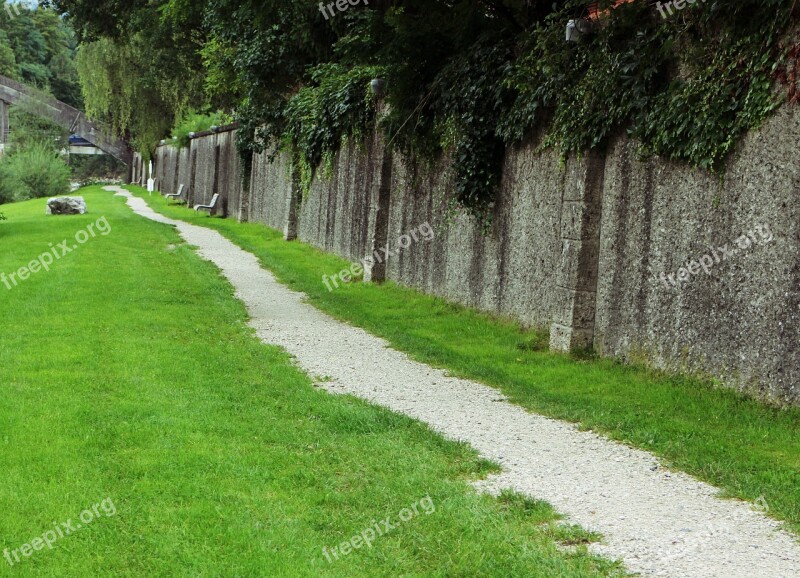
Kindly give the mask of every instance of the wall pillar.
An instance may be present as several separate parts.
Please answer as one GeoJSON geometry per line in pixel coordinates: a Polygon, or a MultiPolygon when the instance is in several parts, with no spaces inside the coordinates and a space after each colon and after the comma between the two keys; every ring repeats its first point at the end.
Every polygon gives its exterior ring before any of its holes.
{"type": "MultiPolygon", "coordinates": [[[[250,166],[249,177],[243,182],[241,207],[240,209],[239,222],[250,222],[250,209],[252,201],[253,190],[256,179],[257,168],[256,155],[253,154],[250,166]]],[[[240,161],[239,170],[242,171],[247,165],[244,161],[240,161]]]]}
{"type": "Polygon", "coordinates": [[[571,167],[566,177],[561,209],[560,228],[561,250],[556,279],[556,303],[550,333],[550,349],[557,351],[569,351],[593,347],[599,263],[600,227],[602,208],[602,195],[604,180],[605,158],[596,152],[589,152],[582,160],[570,161],[571,167]]]}
{"type": "Polygon", "coordinates": [[[285,214],[284,239],[288,241],[296,240],[298,236],[299,217],[300,207],[302,200],[302,191],[299,172],[294,166],[291,171],[291,185],[286,196],[285,203],[285,214]]]}
{"type": "Polygon", "coordinates": [[[187,186],[186,199],[187,197],[187,206],[192,207],[195,203],[195,191],[197,162],[197,150],[192,141],[190,152],[190,159],[189,182],[187,186]]]}
{"type": "Polygon", "coordinates": [[[139,158],[140,158],[138,153],[134,153],[131,163],[130,172],[130,184],[139,184],[139,158]]]}
{"type": "Polygon", "coordinates": [[[8,142],[9,120],[9,115],[8,110],[9,106],[5,101],[0,100],[0,144],[5,144],[8,142]]]}
{"type": "MultiPolygon", "coordinates": [[[[221,150],[219,144],[214,144],[213,155],[214,175],[212,181],[212,199],[215,194],[220,194],[221,187],[220,176],[220,164],[221,150]]],[[[221,195],[217,202],[217,207],[213,213],[219,216],[227,217],[228,205],[228,195],[221,195]]],[[[218,137],[214,136],[216,142],[218,137]]]]}
{"type": "Polygon", "coordinates": [[[169,161],[169,165],[172,169],[174,173],[173,178],[172,187],[168,194],[176,194],[180,185],[179,181],[180,171],[180,155],[178,150],[172,147],[165,147],[165,154],[169,161]]]}
{"type": "MultiPolygon", "coordinates": [[[[376,128],[374,132],[372,162],[371,172],[378,177],[372,179],[372,189],[370,193],[368,223],[367,260],[363,278],[364,282],[383,283],[386,279],[386,263],[381,249],[388,245],[389,220],[393,167],[393,157],[390,149],[385,141],[385,137],[376,124],[376,128]]],[[[379,116],[385,113],[385,105],[380,102],[377,108],[379,116]]]]}

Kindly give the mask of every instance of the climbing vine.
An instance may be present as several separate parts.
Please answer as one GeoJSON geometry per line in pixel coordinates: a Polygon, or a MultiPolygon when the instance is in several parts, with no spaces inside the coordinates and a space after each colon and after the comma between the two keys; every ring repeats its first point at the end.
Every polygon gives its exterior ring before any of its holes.
{"type": "MultiPolygon", "coordinates": [[[[541,128],[545,133],[540,146],[557,148],[564,158],[606,145],[612,136],[627,132],[638,140],[643,155],[656,155],[717,171],[743,134],[759,126],[783,101],[798,102],[797,71],[798,45],[789,43],[793,0],[744,0],[735,4],[709,0],[665,18],[647,1],[621,5],[596,21],[589,36],[574,44],[564,42],[564,24],[580,14],[586,3],[571,1],[522,32],[491,23],[467,46],[461,46],[412,93],[404,85],[392,104],[395,111],[387,130],[407,153],[422,154],[452,152],[456,201],[482,219],[490,212],[502,174],[505,147],[521,142],[541,128]],[[400,124],[413,105],[412,123],[400,124]],[[776,80],[786,85],[787,91],[776,91],[776,80]]],[[[389,70],[402,78],[396,66],[389,70]]]]}
{"type": "Polygon", "coordinates": [[[788,54],[781,41],[788,21],[789,11],[786,3],[758,1],[728,6],[724,12],[717,2],[689,17],[680,32],[671,31],[674,46],[686,46],[683,55],[676,63],[681,70],[664,90],[648,98],[648,107],[637,120],[630,132],[641,140],[646,151],[715,170],[733,149],[739,137],[760,125],[786,98],[786,94],[775,91],[776,71],[785,64],[788,54]]]}
{"type": "Polygon", "coordinates": [[[345,137],[352,137],[357,141],[364,139],[375,120],[375,100],[370,90],[370,80],[382,74],[379,67],[361,66],[348,69],[338,64],[331,63],[317,66],[311,73],[311,82],[302,88],[288,103],[284,112],[284,130],[281,136],[294,153],[294,161],[301,169],[303,189],[307,191],[317,168],[337,150],[345,137]]]}
{"type": "Polygon", "coordinates": [[[648,3],[633,3],[616,8],[595,30],[591,37],[573,46],[565,45],[563,35],[564,14],[554,14],[523,42],[521,53],[503,81],[517,95],[498,127],[498,134],[506,144],[520,141],[533,127],[546,127],[543,145],[555,147],[565,156],[604,146],[611,136],[625,130],[639,140],[643,154],[654,154],[714,170],[724,161],[741,135],[756,127],[787,98],[775,90],[775,80],[785,79],[791,96],[796,93],[796,80],[786,62],[794,54],[781,43],[791,24],[791,1],[747,0],[735,3],[711,2],[697,4],[664,20],[648,3]]]}

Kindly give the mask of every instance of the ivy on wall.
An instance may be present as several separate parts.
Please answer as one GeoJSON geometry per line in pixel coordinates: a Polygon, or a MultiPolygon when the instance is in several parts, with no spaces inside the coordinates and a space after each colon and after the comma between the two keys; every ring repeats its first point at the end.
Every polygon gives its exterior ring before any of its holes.
{"type": "Polygon", "coordinates": [[[313,70],[311,83],[301,88],[288,103],[284,113],[284,133],[280,136],[294,154],[294,163],[299,166],[302,176],[301,181],[304,191],[308,190],[316,170],[325,160],[329,161],[344,138],[364,139],[374,124],[376,111],[375,101],[370,92],[370,80],[380,75],[379,67],[361,66],[348,69],[338,64],[331,63],[318,66],[313,70]]]}
{"type": "MultiPolygon", "coordinates": [[[[529,30],[514,31],[502,26],[488,26],[467,48],[462,46],[413,91],[401,82],[401,91],[389,98],[393,112],[386,124],[387,131],[407,154],[430,156],[452,151],[457,203],[479,218],[488,217],[501,177],[506,147],[521,142],[538,128],[545,131],[542,147],[557,148],[564,158],[605,146],[611,137],[626,131],[640,142],[642,155],[654,155],[717,171],[743,134],[759,126],[787,97],[786,91],[776,90],[776,80],[783,80],[795,101],[796,80],[789,62],[799,49],[785,42],[791,22],[792,0],[744,0],[735,4],[722,2],[698,3],[665,19],[649,2],[630,3],[617,8],[595,24],[592,34],[575,44],[565,42],[565,24],[583,3],[573,2],[549,15],[529,30]]],[[[363,133],[371,113],[370,100],[323,98],[327,108],[301,90],[287,106],[293,129],[285,133],[313,167],[338,149],[338,137],[352,130],[363,133]]],[[[314,80],[319,87],[326,85],[325,77],[341,78],[341,68],[317,68],[314,80]]],[[[403,70],[389,62],[387,72],[403,79],[403,70]]]]}
{"type": "Polygon", "coordinates": [[[772,0],[747,1],[698,3],[666,20],[647,2],[628,4],[615,9],[609,17],[595,25],[592,35],[575,44],[565,44],[564,24],[570,15],[569,8],[551,15],[531,32],[517,36],[513,58],[504,50],[487,51],[477,42],[473,54],[479,62],[462,59],[465,64],[449,75],[463,78],[464,92],[473,104],[466,116],[450,101],[437,113],[468,121],[462,130],[456,158],[456,190],[463,205],[482,211],[491,204],[502,168],[496,155],[497,146],[482,146],[493,138],[507,146],[521,141],[535,129],[545,129],[543,146],[557,148],[565,157],[605,146],[613,135],[626,131],[638,140],[643,155],[653,154],[713,170],[719,169],[742,135],[760,125],[786,98],[786,92],[776,91],[776,80],[782,80],[795,95],[797,48],[783,42],[790,24],[791,3],[772,0]],[[493,134],[479,128],[486,118],[496,127],[493,134]]]}

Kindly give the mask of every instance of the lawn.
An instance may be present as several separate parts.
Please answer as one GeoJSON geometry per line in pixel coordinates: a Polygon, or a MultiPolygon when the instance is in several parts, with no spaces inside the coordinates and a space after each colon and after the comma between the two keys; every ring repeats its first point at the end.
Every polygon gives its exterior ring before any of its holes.
{"type": "Polygon", "coordinates": [[[779,410],[690,377],[670,376],[640,367],[626,366],[611,360],[554,354],[546,351],[546,335],[520,328],[517,324],[491,317],[392,283],[381,285],[353,283],[330,292],[322,282],[323,275],[333,275],[350,265],[343,260],[299,242],[284,242],[279,233],[261,225],[209,217],[167,202],[157,194],[149,198],[141,188],[129,187],[163,214],[215,229],[246,250],[252,252],[285,284],[308,295],[311,303],[330,314],[383,337],[418,360],[450,370],[455,375],[475,379],[501,389],[515,403],[542,414],[575,422],[627,444],[651,451],[662,458],[668,466],[685,471],[724,489],[728,495],[748,500],[765,499],[771,515],[787,522],[791,529],[800,533],[800,409],[779,410]]]}
{"type": "MultiPolygon", "coordinates": [[[[0,273],[13,273],[67,239],[70,252],[9,288],[0,282],[0,374],[4,391],[0,399],[0,525],[0,576],[501,576],[582,577],[618,574],[617,565],[588,555],[584,544],[595,538],[579,528],[563,525],[548,505],[507,493],[499,499],[476,494],[468,483],[494,469],[467,446],[443,439],[421,424],[350,397],[332,396],[316,388],[280,349],[261,344],[246,325],[246,312],[216,268],[197,257],[172,228],[135,216],[120,198],[94,187],[83,191],[91,213],[85,216],[45,217],[43,199],[2,207],[9,220],[0,224],[0,273]]],[[[311,269],[335,262],[302,245],[280,243],[271,231],[213,220],[257,245],[262,256],[281,246],[280,260],[302,257],[294,275],[285,264],[280,275],[302,285],[311,269]]],[[[382,303],[388,290],[436,307],[457,326],[471,317],[397,288],[366,288],[382,303]]],[[[353,299],[350,288],[337,298],[353,299]]]]}

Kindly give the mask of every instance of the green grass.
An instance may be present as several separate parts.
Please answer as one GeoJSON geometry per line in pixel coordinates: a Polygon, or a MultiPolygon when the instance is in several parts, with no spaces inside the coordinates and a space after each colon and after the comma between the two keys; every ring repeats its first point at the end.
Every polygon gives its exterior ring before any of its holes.
{"type": "Polygon", "coordinates": [[[542,334],[521,329],[517,324],[472,311],[391,283],[380,286],[353,282],[330,293],[322,283],[322,275],[332,275],[346,267],[346,261],[299,242],[284,242],[278,233],[263,226],[201,216],[185,208],[167,205],[160,196],[147,199],[156,210],[173,217],[213,228],[255,255],[284,283],[308,295],[310,301],[322,310],[383,337],[418,360],[450,370],[453,374],[474,379],[500,388],[515,403],[543,414],[572,421],[628,444],[649,450],[663,458],[666,464],[722,487],[730,496],[751,500],[764,496],[774,517],[786,521],[795,532],[800,532],[800,409],[779,410],[690,377],[668,376],[640,367],[626,366],[608,359],[579,358],[541,351],[542,334]]]}
{"type": "Polygon", "coordinates": [[[588,555],[583,545],[575,553],[558,550],[557,544],[584,544],[597,538],[576,527],[562,527],[549,505],[506,494],[499,499],[476,494],[468,484],[494,468],[465,445],[445,440],[419,423],[348,396],[332,396],[316,388],[281,349],[262,345],[246,325],[246,312],[218,271],[183,244],[173,229],[133,215],[121,199],[94,187],[83,190],[91,215],[68,217],[44,217],[44,199],[2,207],[10,220],[0,223],[0,272],[11,273],[104,215],[112,228],[108,236],[98,235],[10,291],[0,283],[0,444],[0,549],[16,550],[70,519],[76,524],[81,511],[110,498],[97,519],[12,567],[0,556],[0,576],[502,576],[581,577],[617,574],[617,565],[588,555]],[[402,509],[417,504],[419,515],[340,560],[329,563],[322,553],[390,516],[395,524],[402,509]]]}

